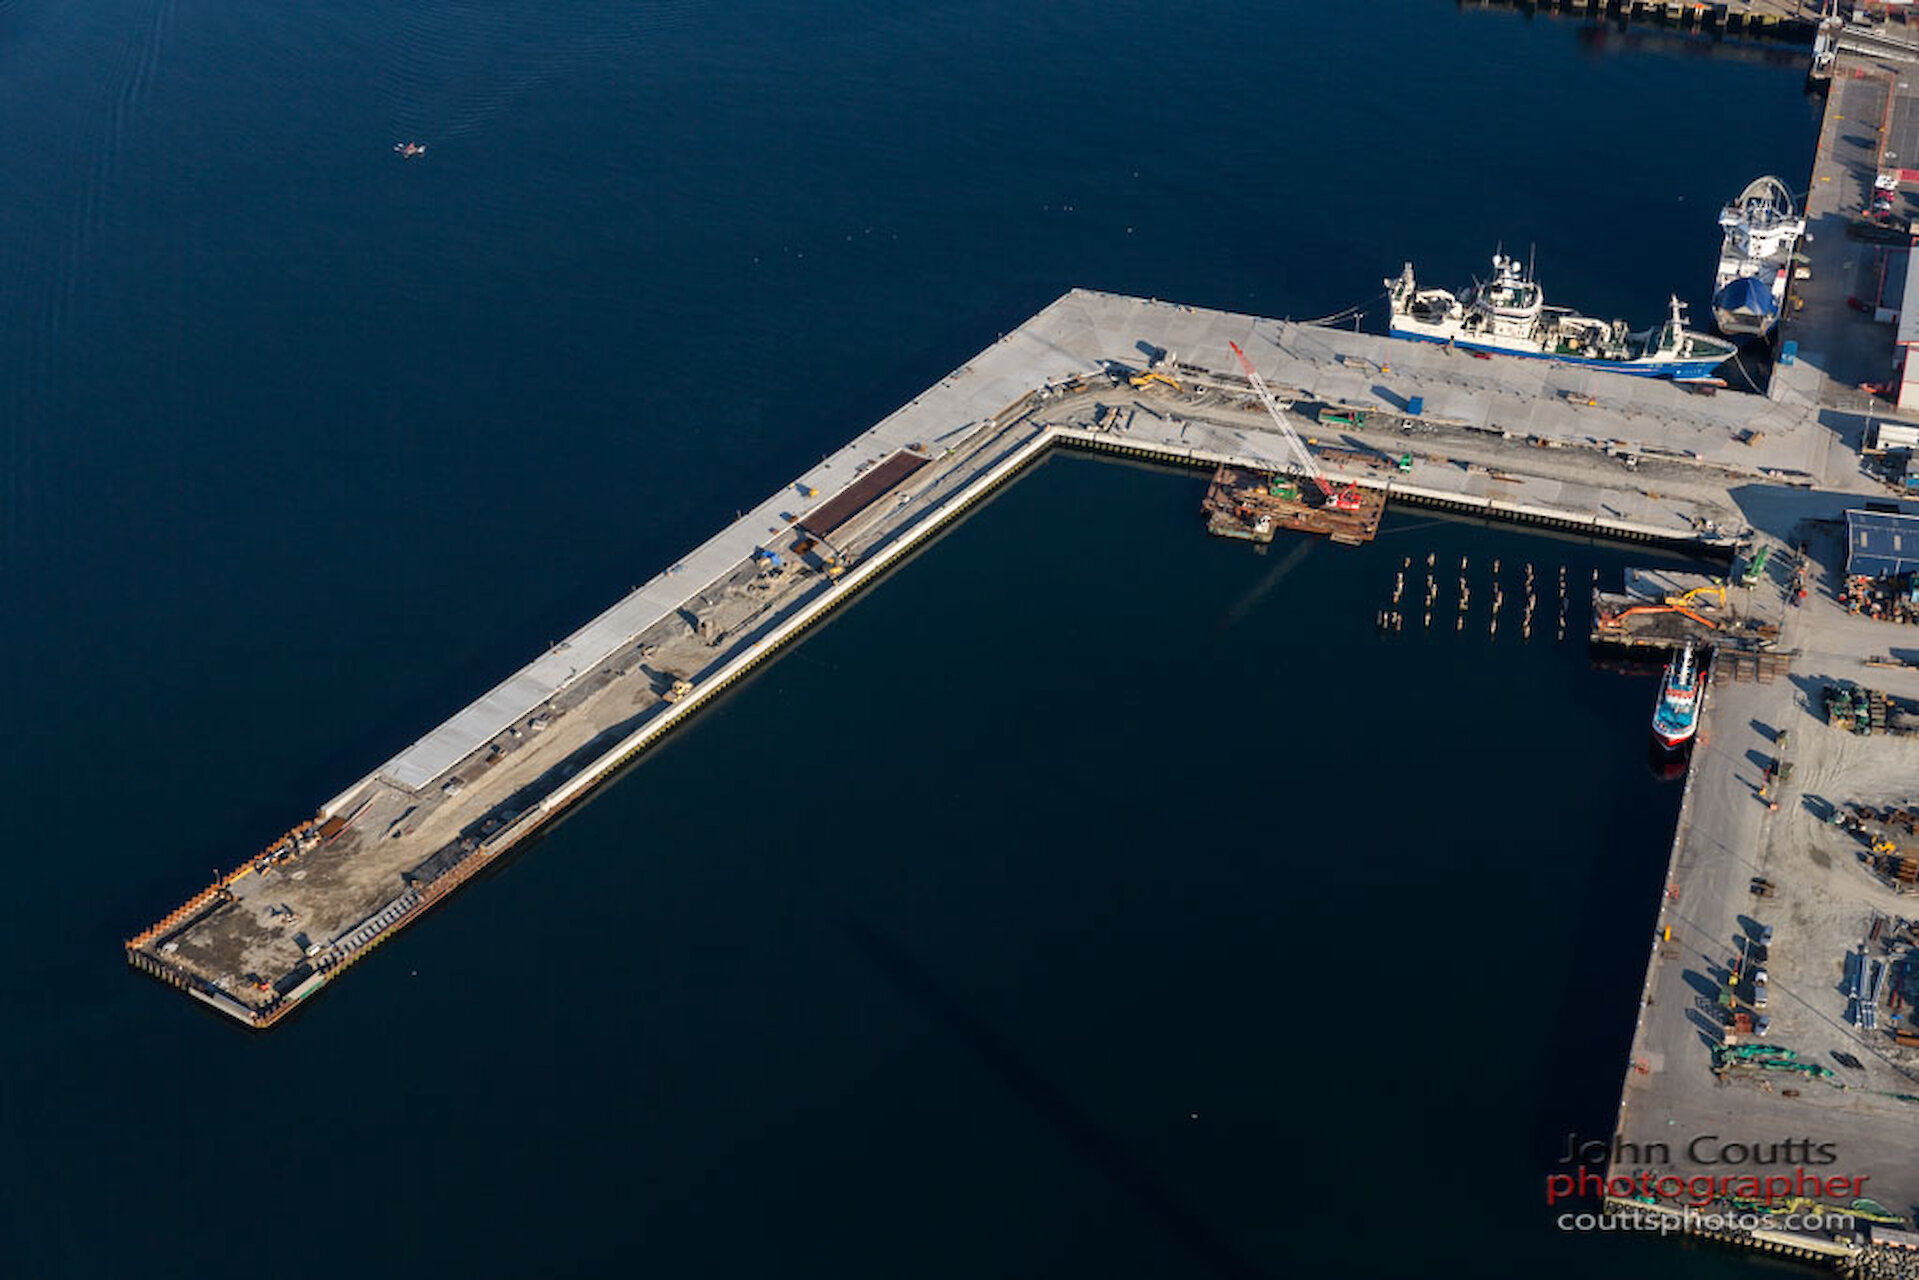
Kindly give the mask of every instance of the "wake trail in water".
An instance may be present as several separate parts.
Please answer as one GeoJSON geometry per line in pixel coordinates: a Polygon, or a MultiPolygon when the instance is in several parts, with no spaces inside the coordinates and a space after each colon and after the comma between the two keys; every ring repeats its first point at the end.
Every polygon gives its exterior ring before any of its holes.
{"type": "Polygon", "coordinates": [[[104,128],[92,152],[92,165],[82,193],[82,217],[76,219],[72,258],[73,270],[63,273],[69,284],[69,311],[92,251],[104,229],[105,212],[123,194],[122,171],[130,120],[136,119],[149,98],[163,43],[173,24],[176,0],[144,0],[139,21],[129,25],[128,35],[107,83],[109,97],[104,128]]]}
{"type": "Polygon", "coordinates": [[[177,0],[143,0],[132,19],[124,24],[105,63],[106,74],[93,81],[76,128],[65,132],[49,160],[50,189],[72,192],[72,206],[59,224],[50,273],[31,251],[17,254],[6,294],[25,303],[18,314],[22,373],[5,388],[6,449],[4,519],[5,546],[18,548],[38,487],[38,432],[54,429],[71,325],[82,298],[97,296],[95,254],[111,211],[123,193],[122,170],[128,135],[147,103],[174,19],[177,0]]]}
{"type": "Polygon", "coordinates": [[[624,54],[643,54],[653,37],[696,24],[711,6],[709,0],[659,0],[622,12],[571,14],[540,6],[504,6],[467,0],[438,0],[397,10],[383,87],[393,101],[392,118],[396,141],[445,142],[477,132],[547,82],[563,77],[587,64],[624,54]]]}

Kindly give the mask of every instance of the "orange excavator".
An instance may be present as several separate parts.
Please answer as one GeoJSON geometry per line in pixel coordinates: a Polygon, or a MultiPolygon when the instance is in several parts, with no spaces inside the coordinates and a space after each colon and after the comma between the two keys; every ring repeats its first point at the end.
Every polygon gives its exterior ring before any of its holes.
{"type": "Polygon", "coordinates": [[[1639,614],[1675,612],[1694,621],[1711,630],[1718,630],[1718,623],[1705,617],[1682,605],[1667,603],[1655,605],[1635,605],[1613,615],[1601,615],[1601,621],[1613,624],[1623,623],[1626,618],[1639,614]]]}
{"type": "Polygon", "coordinates": [[[1601,621],[1611,625],[1621,624],[1627,618],[1637,614],[1675,612],[1710,630],[1718,630],[1718,622],[1695,612],[1690,606],[1696,596],[1716,596],[1718,604],[1723,607],[1726,599],[1726,587],[1724,582],[1713,582],[1680,593],[1665,596],[1661,604],[1636,605],[1611,615],[1602,615],[1601,621]]]}

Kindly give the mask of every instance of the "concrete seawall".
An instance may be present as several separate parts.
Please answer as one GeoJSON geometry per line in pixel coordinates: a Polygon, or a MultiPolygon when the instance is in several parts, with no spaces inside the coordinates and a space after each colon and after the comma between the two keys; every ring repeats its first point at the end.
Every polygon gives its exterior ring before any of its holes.
{"type": "MultiPolygon", "coordinates": [[[[481,850],[400,910],[333,967],[313,975],[262,1016],[224,994],[197,983],[186,983],[189,992],[219,1011],[257,1028],[272,1025],[465,882],[542,830],[549,821],[588,795],[730,688],[839,608],[980,502],[1060,446],[1201,469],[1246,460],[1208,450],[1179,450],[1134,442],[1121,442],[1093,433],[1049,426],[1038,431],[949,500],[898,535],[821,595],[696,685],[692,692],[601,755],[550,795],[485,840],[481,850]]],[[[1355,480],[1384,489],[1394,498],[1425,507],[1609,538],[1668,544],[1684,543],[1669,530],[1490,500],[1474,501],[1420,486],[1355,480]]],[[[326,813],[334,814],[351,801],[362,783],[330,801],[326,813]]],[[[195,901],[203,909],[215,899],[211,893],[195,901]]]]}

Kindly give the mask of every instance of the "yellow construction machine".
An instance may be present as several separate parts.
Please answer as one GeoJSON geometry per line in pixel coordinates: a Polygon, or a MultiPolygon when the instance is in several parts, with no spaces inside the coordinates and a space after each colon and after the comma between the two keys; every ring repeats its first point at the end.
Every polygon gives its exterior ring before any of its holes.
{"type": "Polygon", "coordinates": [[[1129,377],[1130,385],[1137,389],[1145,389],[1156,383],[1162,384],[1177,393],[1183,393],[1183,389],[1179,383],[1168,375],[1153,371],[1149,371],[1129,377]]]}
{"type": "Polygon", "coordinates": [[[1716,604],[1723,608],[1726,600],[1726,584],[1722,581],[1693,588],[1681,593],[1666,596],[1664,601],[1666,605],[1676,608],[1690,605],[1695,597],[1703,595],[1714,597],[1716,604]]]}

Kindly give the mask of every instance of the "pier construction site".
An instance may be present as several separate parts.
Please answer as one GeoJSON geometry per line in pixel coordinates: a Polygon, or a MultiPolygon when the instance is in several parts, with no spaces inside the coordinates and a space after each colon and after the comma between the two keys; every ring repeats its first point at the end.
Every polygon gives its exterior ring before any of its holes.
{"type": "Polygon", "coordinates": [[[1739,491],[1756,484],[1791,499],[1827,477],[1831,440],[1794,405],[1738,395],[1701,396],[1667,383],[1535,361],[1483,360],[1436,346],[1103,293],[1070,292],[606,610],[322,805],[314,815],[127,942],[130,963],[250,1026],[271,1025],[572,803],[968,507],[1056,445],[1268,477],[1300,473],[1300,441],[1333,482],[1364,494],[1368,511],[1394,500],[1620,538],[1726,551],[1754,534],[1739,491]],[[1281,431],[1233,355],[1241,347],[1297,426],[1281,431]]]}
{"type": "MultiPolygon", "coordinates": [[[[1919,903],[1901,877],[1916,848],[1909,833],[1875,821],[1915,799],[1919,746],[1909,731],[1910,709],[1919,704],[1919,672],[1879,656],[1890,625],[1854,614],[1839,597],[1844,538],[1833,521],[1810,519],[1800,526],[1806,559],[1777,561],[1751,593],[1779,612],[1776,650],[1785,669],[1732,675],[1718,651],[1649,948],[1648,972],[1622,1093],[1615,1178],[1643,1172],[1687,1180],[1744,1172],[1793,1174],[1792,1161],[1783,1169],[1727,1169],[1707,1135],[1733,1135],[1762,1145],[1809,1133],[1833,1145],[1833,1160],[1808,1171],[1824,1178],[1763,1205],[1759,1196],[1714,1197],[1718,1210],[1823,1211],[1837,1224],[1833,1231],[1708,1231],[1732,1242],[1871,1274],[1904,1274],[1870,1243],[1903,1250],[1919,1200],[1919,1172],[1910,1155],[1919,1127],[1919,1038],[1909,1017],[1919,969],[1911,958],[1919,903]]],[[[1646,1207],[1621,1195],[1618,1208],[1646,1207]]]]}
{"type": "Polygon", "coordinates": [[[1894,659],[1897,630],[1847,607],[1845,511],[1898,496],[1867,453],[1880,425],[1900,420],[1885,391],[1897,359],[1890,329],[1848,303],[1880,265],[1876,247],[1837,231],[1863,206],[1911,92],[1886,60],[1841,51],[1813,178],[1811,268],[1783,325],[1797,358],[1780,360],[1762,393],[1703,390],[1544,360],[1488,358],[1438,345],[1087,290],[1067,293],[332,797],[292,828],[126,942],[128,963],[248,1028],[269,1028],[593,790],[987,496],[1058,447],[1204,469],[1212,478],[1194,525],[1255,542],[1311,536],[1363,542],[1394,502],[1699,551],[1727,565],[1724,574],[1643,574],[1594,595],[1593,641],[1657,653],[1690,639],[1712,650],[1712,675],[1655,927],[1615,1138],[1675,1148],[1658,1166],[1695,1174],[1682,1149],[1697,1134],[1820,1134],[1864,1190],[1827,1203],[1868,1225],[1821,1236],[1759,1228],[1733,1241],[1880,1275],[1919,1208],[1919,1034],[1905,1018],[1919,991],[1918,841],[1882,815],[1911,810],[1919,742],[1893,729],[1919,718],[1919,668],[1894,659]],[[1862,133],[1843,120],[1849,110],[1879,124],[1862,133]]]}
{"type": "Polygon", "coordinates": [[[1826,446],[1788,423],[1789,408],[1742,396],[1703,397],[1664,383],[1527,361],[1487,361],[1437,347],[1136,298],[1072,291],[468,704],[126,944],[131,964],[250,1026],[270,1026],[547,822],[986,494],[1056,446],[1098,450],[1255,478],[1266,499],[1317,474],[1354,503],[1354,512],[1313,511],[1313,517],[1375,528],[1382,505],[1396,500],[1641,541],[1726,550],[1751,531],[1733,490],[1777,475],[1812,481],[1826,446]],[[1773,425],[1760,445],[1741,442],[1756,417],[1773,425]],[[1233,348],[1239,347],[1273,400],[1264,403],[1233,348]]]}
{"type": "MultiPolygon", "coordinates": [[[[1766,873],[1784,903],[1802,882],[1753,850],[1758,823],[1787,824],[1753,799],[1741,746],[1748,718],[1783,724],[1806,672],[1849,673],[1843,653],[1885,650],[1844,629],[1875,626],[1831,600],[1839,513],[1880,493],[1810,398],[1696,393],[1662,382],[1536,361],[1478,358],[1442,347],[1103,293],[1073,290],[988,348],[340,792],[284,835],[126,942],[129,963],[249,1028],[272,1027],[475,875],[519,845],[974,504],[1058,446],[1206,469],[1218,484],[1310,485],[1301,448],[1332,491],[1360,493],[1365,511],[1397,502],[1706,552],[1737,566],[1770,551],[1753,584],[1734,589],[1737,616],[1779,630],[1767,641],[1790,657],[1782,677],[1712,688],[1675,859],[1673,899],[1688,912],[1678,946],[1707,947],[1719,915],[1742,909],[1745,878],[1766,873]],[[1233,356],[1240,346],[1275,399],[1279,422],[1233,356]],[[1802,582],[1815,598],[1788,609],[1766,601],[1802,582]],[[1840,632],[1807,628],[1830,605],[1842,615],[1840,632]],[[1797,547],[1822,568],[1796,572],[1797,547]]],[[[1620,1132],[1693,1095],[1745,1115],[1712,1074],[1715,1054],[1686,1015],[1688,967],[1659,952],[1650,979],[1662,1019],[1643,1019],[1620,1132]]],[[[1889,1151],[1888,1114],[1909,1124],[1890,1067],[1865,1111],[1831,1103],[1876,1144],[1858,1148],[1870,1164],[1889,1151]]],[[[1714,618],[1692,581],[1646,579],[1630,588],[1714,618]]],[[[1885,804],[1903,759],[1885,765],[1880,784],[1849,783],[1861,803],[1885,804]]],[[[1919,698],[1919,673],[1874,671],[1880,684],[1908,681],[1919,698]]],[[[1801,763],[1797,787],[1837,765],[1801,763]]],[[[1780,996],[1811,979],[1781,969],[1780,996]]],[[[1847,737],[1843,751],[1873,751],[1881,744],[1847,737]]]]}
{"type": "Polygon", "coordinates": [[[1800,0],[1461,0],[1462,5],[1487,8],[1512,8],[1593,19],[1607,19],[1623,22],[1654,23],[1683,29],[1732,34],[1794,37],[1807,34],[1817,21],[1817,7],[1800,0]]]}
{"type": "Polygon", "coordinates": [[[1640,570],[1628,573],[1621,592],[1593,588],[1591,644],[1635,651],[1669,652],[1689,643],[1712,650],[1719,661],[1714,671],[1723,679],[1748,668],[1754,678],[1772,679],[1789,665],[1791,654],[1780,649],[1780,627],[1785,603],[1763,578],[1765,563],[1760,560],[1733,579],[1667,570],[1640,570]]]}
{"type": "Polygon", "coordinates": [[[1910,1155],[1919,1136],[1919,959],[1915,959],[1919,850],[1901,820],[1911,812],[1919,755],[1911,730],[1919,703],[1919,672],[1899,643],[1898,609],[1871,607],[1904,587],[1905,578],[1863,579],[1858,559],[1871,549],[1853,525],[1898,510],[1906,486],[1876,455],[1875,439],[1909,428],[1904,383],[1913,376],[1895,311],[1914,307],[1914,281],[1905,278],[1909,233],[1890,249],[1867,206],[1887,204],[1902,231],[1914,210],[1919,31],[1905,22],[1828,21],[1813,63],[1813,79],[1829,87],[1805,205],[1810,234],[1782,321],[1768,401],[1799,406],[1807,430],[1826,440],[1815,500],[1776,510],[1716,588],[1649,580],[1594,597],[1594,640],[1656,647],[1693,640],[1714,658],[1654,927],[1609,1163],[1611,1209],[1670,1216],[1674,1228],[1860,1276],[1919,1275],[1919,1168],[1910,1155]],[[1720,1143],[1735,1138],[1749,1154],[1810,1134],[1831,1147],[1818,1163],[1726,1164],[1720,1143]],[[1793,1178],[1791,1189],[1713,1189],[1706,1180],[1744,1173],[1793,1178]],[[1709,1188],[1697,1208],[1683,1195],[1627,1191],[1634,1177],[1709,1188]]]}

